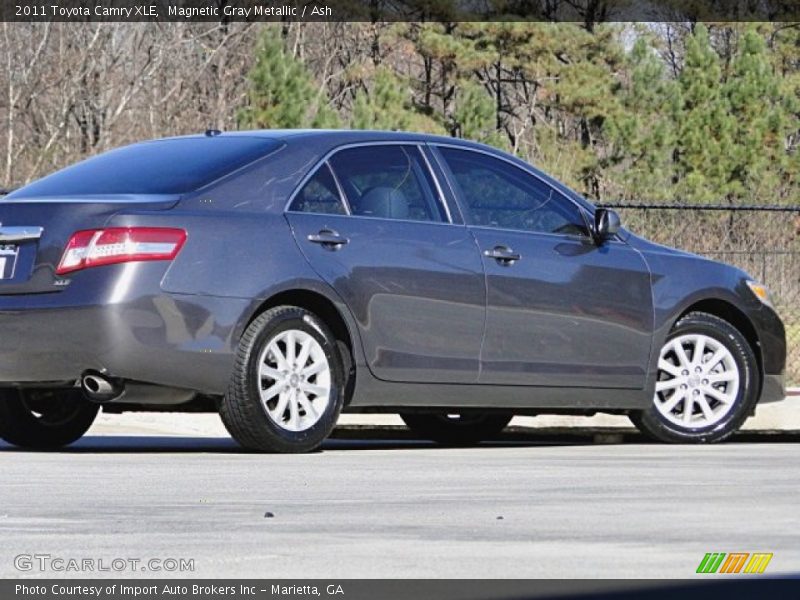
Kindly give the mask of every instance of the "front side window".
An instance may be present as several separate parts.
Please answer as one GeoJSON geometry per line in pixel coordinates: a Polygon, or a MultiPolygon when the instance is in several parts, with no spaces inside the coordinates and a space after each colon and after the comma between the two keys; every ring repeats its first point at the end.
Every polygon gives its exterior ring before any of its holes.
{"type": "Polygon", "coordinates": [[[305,184],[294,198],[290,207],[290,211],[324,214],[334,214],[345,215],[346,211],[337,186],[327,163],[324,163],[317,171],[305,184]]]}
{"type": "Polygon", "coordinates": [[[439,149],[453,175],[461,197],[466,205],[467,223],[477,226],[518,230],[552,234],[579,235],[588,235],[587,226],[580,209],[559,192],[538,178],[507,162],[481,153],[444,147],[439,149]]]}
{"type": "Polygon", "coordinates": [[[434,190],[434,183],[419,149],[415,146],[395,145],[372,145],[339,151],[330,160],[332,168],[347,197],[353,215],[380,218],[420,221],[445,221],[445,214],[434,190]]]}

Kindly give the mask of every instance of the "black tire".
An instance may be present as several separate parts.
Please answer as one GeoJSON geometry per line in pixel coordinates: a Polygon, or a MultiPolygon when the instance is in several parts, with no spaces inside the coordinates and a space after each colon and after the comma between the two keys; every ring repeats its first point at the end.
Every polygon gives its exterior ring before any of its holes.
{"type": "Polygon", "coordinates": [[[503,413],[474,413],[470,412],[462,414],[455,413],[401,413],[400,416],[412,432],[422,438],[434,441],[440,444],[458,446],[471,445],[496,437],[509,423],[514,415],[503,413]]]}
{"type": "Polygon", "coordinates": [[[246,449],[262,452],[289,453],[309,452],[319,447],[335,427],[344,402],[345,373],[338,343],[328,327],[314,314],[304,309],[291,306],[279,306],[271,309],[258,316],[250,325],[241,338],[229,387],[220,407],[220,415],[225,426],[234,439],[246,449]],[[280,426],[269,416],[261,400],[259,365],[260,358],[271,341],[282,333],[290,330],[299,330],[313,337],[321,347],[327,360],[330,373],[330,389],[327,406],[314,425],[302,431],[290,431],[280,426]]]}
{"type": "Polygon", "coordinates": [[[675,338],[687,334],[699,334],[710,337],[722,344],[731,353],[739,375],[739,387],[731,408],[718,422],[702,427],[682,427],[668,420],[656,407],[654,398],[646,410],[634,412],[630,415],[630,419],[639,430],[648,437],[660,441],[674,443],[709,443],[722,441],[736,432],[752,412],[758,399],[759,381],[759,373],[755,356],[753,350],[741,332],[728,322],[716,316],[701,312],[692,312],[680,319],[675,325],[667,338],[665,345],[675,338]]]}
{"type": "Polygon", "coordinates": [[[92,425],[99,410],[99,406],[87,400],[79,389],[51,389],[31,390],[5,389],[0,392],[0,438],[11,444],[27,449],[52,450],[66,446],[80,439],[92,425]]]}

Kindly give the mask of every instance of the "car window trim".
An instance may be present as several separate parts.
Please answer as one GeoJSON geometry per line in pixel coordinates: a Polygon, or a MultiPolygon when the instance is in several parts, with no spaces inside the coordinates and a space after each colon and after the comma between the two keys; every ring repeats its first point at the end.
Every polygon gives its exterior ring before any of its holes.
{"type": "MultiPolygon", "coordinates": [[[[503,161],[520,171],[534,177],[549,189],[565,199],[578,210],[588,232],[592,232],[587,212],[583,206],[554,187],[550,183],[533,171],[522,167],[501,154],[482,149],[456,144],[434,142],[427,144],[436,149],[447,148],[480,154],[503,161]]],[[[439,165],[448,180],[449,185],[460,206],[462,213],[468,206],[462,206],[465,202],[454,185],[451,179],[454,175],[443,155],[437,151],[436,156],[439,165]]],[[[516,229],[503,227],[490,227],[467,224],[468,226],[499,230],[534,233],[577,239],[592,239],[591,235],[565,234],[516,229]]]]}
{"type": "MultiPolygon", "coordinates": [[[[549,232],[501,227],[494,227],[482,225],[467,225],[468,228],[495,232],[502,231],[514,234],[520,234],[553,237],[563,240],[567,240],[571,241],[596,245],[590,236],[574,234],[555,233],[549,232]]],[[[617,243],[616,239],[610,239],[603,243],[613,242],[617,243]]]]}
{"type": "Polygon", "coordinates": [[[345,209],[346,216],[353,216],[351,207],[349,201],[340,181],[329,160],[327,160],[319,167],[325,166],[333,179],[337,189],[341,202],[345,209]]]}
{"type": "Polygon", "coordinates": [[[418,145],[417,148],[424,161],[425,167],[433,180],[439,200],[439,202],[444,208],[448,224],[453,224],[452,214],[444,193],[433,168],[422,145],[418,145]]]}
{"type": "Polygon", "coordinates": [[[339,188],[339,193],[343,195],[343,200],[349,216],[355,218],[367,218],[376,220],[421,223],[432,223],[444,225],[454,225],[450,208],[440,183],[424,151],[425,142],[413,141],[395,141],[385,140],[379,141],[350,143],[338,146],[328,151],[301,180],[291,194],[284,208],[284,213],[303,214],[327,214],[325,213],[307,213],[303,211],[291,210],[291,206],[295,198],[300,192],[308,181],[314,176],[322,165],[328,163],[333,156],[339,152],[350,149],[377,146],[414,146],[422,157],[424,166],[434,183],[435,192],[438,196],[438,201],[444,209],[446,220],[424,221],[409,219],[395,219],[383,217],[374,217],[352,214],[349,208],[349,204],[334,169],[330,165],[329,168],[339,188]]]}
{"type": "Polygon", "coordinates": [[[418,225],[443,226],[450,226],[454,225],[460,227],[465,228],[465,224],[453,224],[442,221],[427,221],[407,219],[401,219],[381,217],[377,217],[366,215],[348,215],[336,213],[316,213],[296,211],[287,211],[286,215],[312,215],[320,217],[335,218],[361,219],[382,222],[402,223],[418,225]]]}
{"type": "Polygon", "coordinates": [[[446,203],[451,220],[453,224],[466,225],[466,220],[463,213],[463,209],[460,205],[459,200],[447,176],[447,172],[442,166],[442,160],[438,152],[429,144],[425,142],[423,152],[428,162],[429,166],[436,176],[436,180],[443,197],[447,199],[446,203]]]}
{"type": "Polygon", "coordinates": [[[327,168],[329,173],[334,181],[339,200],[347,215],[351,216],[351,210],[345,194],[333,170],[326,159],[313,168],[307,176],[303,178],[297,189],[292,195],[287,207],[284,211],[285,213],[289,212],[297,214],[337,214],[335,213],[324,213],[295,210],[291,210],[291,206],[299,193],[302,192],[306,185],[318,175],[323,168],[327,168]]]}

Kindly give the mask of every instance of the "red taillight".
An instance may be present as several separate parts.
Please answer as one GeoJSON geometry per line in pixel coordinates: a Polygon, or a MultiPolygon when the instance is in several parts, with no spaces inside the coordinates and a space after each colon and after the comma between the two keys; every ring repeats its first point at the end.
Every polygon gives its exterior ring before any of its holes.
{"type": "Polygon", "coordinates": [[[70,238],[56,272],[60,275],[95,266],[136,261],[171,260],[176,257],[187,237],[185,230],[170,228],[129,227],[79,231],[70,238]]]}

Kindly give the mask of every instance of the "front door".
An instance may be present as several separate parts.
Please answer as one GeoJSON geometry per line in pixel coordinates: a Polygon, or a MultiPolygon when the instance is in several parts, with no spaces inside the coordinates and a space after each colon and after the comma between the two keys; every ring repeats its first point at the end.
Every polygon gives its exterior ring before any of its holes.
{"type": "Polygon", "coordinates": [[[286,214],[300,248],[318,274],[334,288],[349,307],[357,323],[370,370],[376,377],[389,381],[471,383],[477,382],[485,313],[485,288],[482,263],[473,238],[465,226],[452,224],[419,148],[415,145],[367,145],[340,150],[324,163],[299,191],[286,214]]]}
{"type": "Polygon", "coordinates": [[[649,270],[639,253],[621,241],[610,241],[599,247],[590,237],[583,209],[538,177],[505,160],[477,152],[444,147],[439,150],[448,166],[468,222],[482,254],[487,280],[487,324],[481,359],[481,383],[564,387],[643,388],[650,354],[653,323],[653,310],[649,270]]]}

